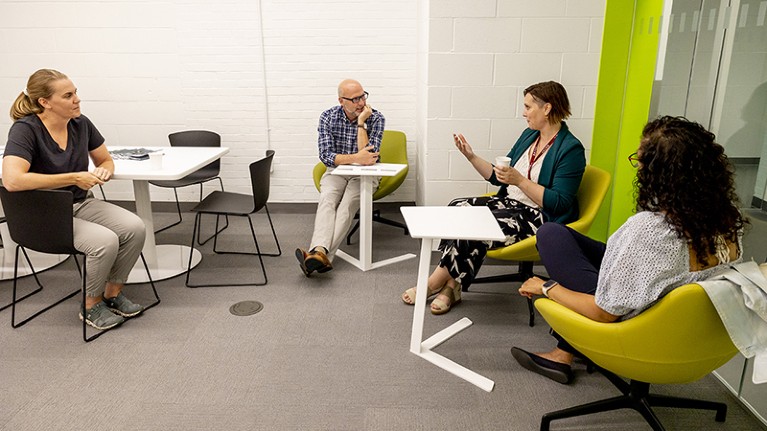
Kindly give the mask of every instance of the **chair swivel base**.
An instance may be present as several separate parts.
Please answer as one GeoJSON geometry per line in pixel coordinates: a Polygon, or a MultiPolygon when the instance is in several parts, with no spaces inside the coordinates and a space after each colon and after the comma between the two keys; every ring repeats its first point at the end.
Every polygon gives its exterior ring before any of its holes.
{"type": "Polygon", "coordinates": [[[715,421],[724,422],[726,418],[727,408],[726,404],[717,402],[653,394],[649,394],[649,383],[632,380],[628,385],[613,373],[597,367],[599,371],[606,375],[612,383],[616,385],[623,393],[622,395],[561,410],[544,414],[541,420],[540,431],[548,431],[551,421],[561,419],[620,409],[629,408],[639,412],[654,431],[666,431],[651,407],[672,407],[679,408],[712,410],[716,411],[715,421]]]}

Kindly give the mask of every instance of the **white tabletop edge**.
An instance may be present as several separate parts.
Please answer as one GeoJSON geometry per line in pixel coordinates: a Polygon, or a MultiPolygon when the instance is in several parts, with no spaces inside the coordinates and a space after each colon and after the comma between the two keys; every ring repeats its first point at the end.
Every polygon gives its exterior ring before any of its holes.
{"type": "MultiPolygon", "coordinates": [[[[138,161],[130,160],[115,160],[115,172],[113,176],[113,180],[177,180],[218,159],[229,152],[229,147],[178,147],[162,146],[160,147],[141,147],[151,151],[163,150],[163,165],[161,169],[152,169],[149,160],[138,161]]],[[[137,147],[110,147],[109,150],[128,149],[137,147]]]]}
{"type": "Polygon", "coordinates": [[[488,240],[497,241],[505,241],[505,236],[489,208],[483,206],[479,207],[417,206],[404,206],[400,208],[411,235],[414,238],[488,240]]]}
{"type": "Polygon", "coordinates": [[[369,166],[355,165],[341,165],[335,168],[331,172],[332,175],[346,175],[369,176],[392,176],[396,175],[408,166],[405,164],[381,163],[377,163],[369,166]]]}

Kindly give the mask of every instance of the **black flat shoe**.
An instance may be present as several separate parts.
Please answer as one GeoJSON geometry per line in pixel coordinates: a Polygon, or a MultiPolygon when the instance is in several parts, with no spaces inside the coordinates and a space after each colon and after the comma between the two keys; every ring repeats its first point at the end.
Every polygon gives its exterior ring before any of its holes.
{"type": "Polygon", "coordinates": [[[562,384],[569,384],[573,379],[573,375],[571,366],[553,361],[544,358],[513,346],[510,351],[513,356],[522,367],[562,384]]]}

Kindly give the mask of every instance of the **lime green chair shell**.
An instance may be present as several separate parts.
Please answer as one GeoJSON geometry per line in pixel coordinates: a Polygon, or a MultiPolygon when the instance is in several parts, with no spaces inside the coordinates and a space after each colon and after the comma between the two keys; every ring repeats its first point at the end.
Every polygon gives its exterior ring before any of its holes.
{"type": "MultiPolygon", "coordinates": [[[[408,164],[407,153],[407,141],[406,136],[402,131],[384,130],[382,138],[380,152],[380,162],[385,163],[408,164]]],[[[383,198],[396,190],[404,181],[408,173],[409,168],[407,167],[395,176],[381,178],[378,188],[373,195],[373,201],[383,198]]],[[[320,179],[327,169],[325,165],[321,162],[314,166],[313,175],[314,184],[319,192],[320,189],[320,179]]]]}
{"type": "Polygon", "coordinates": [[[551,300],[543,298],[536,300],[535,306],[551,327],[576,349],[602,368],[623,377],[652,384],[687,383],[697,380],[724,364],[735,355],[737,349],[732,343],[716,310],[701,286],[697,284],[688,284],[673,290],[654,305],[630,320],[608,323],[595,322],[551,300]]]}
{"type": "MultiPolygon", "coordinates": [[[[595,166],[587,165],[577,194],[580,213],[580,218],[566,225],[586,236],[608,191],[611,178],[609,173],[595,166]]],[[[536,237],[532,236],[509,246],[488,250],[487,257],[498,260],[517,261],[536,261],[540,260],[536,247],[536,237]]]]}

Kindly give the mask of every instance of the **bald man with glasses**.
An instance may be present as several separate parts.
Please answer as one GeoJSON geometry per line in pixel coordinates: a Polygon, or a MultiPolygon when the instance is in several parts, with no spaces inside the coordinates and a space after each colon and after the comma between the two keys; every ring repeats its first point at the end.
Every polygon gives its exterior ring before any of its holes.
{"type": "MultiPolygon", "coordinates": [[[[331,175],[332,170],[337,166],[350,164],[365,165],[373,165],[378,161],[380,146],[385,124],[384,116],[367,104],[368,94],[358,81],[347,79],[338,84],[338,105],[323,112],[320,116],[318,130],[318,140],[319,158],[328,168],[320,179],[320,194],[309,252],[297,247],[295,254],[302,271],[307,277],[314,272],[323,273],[332,269],[332,261],[338,248],[350,229],[353,218],[359,208],[360,196],[360,177],[331,175]]],[[[377,189],[378,179],[375,179],[373,189],[377,189]]]]}

